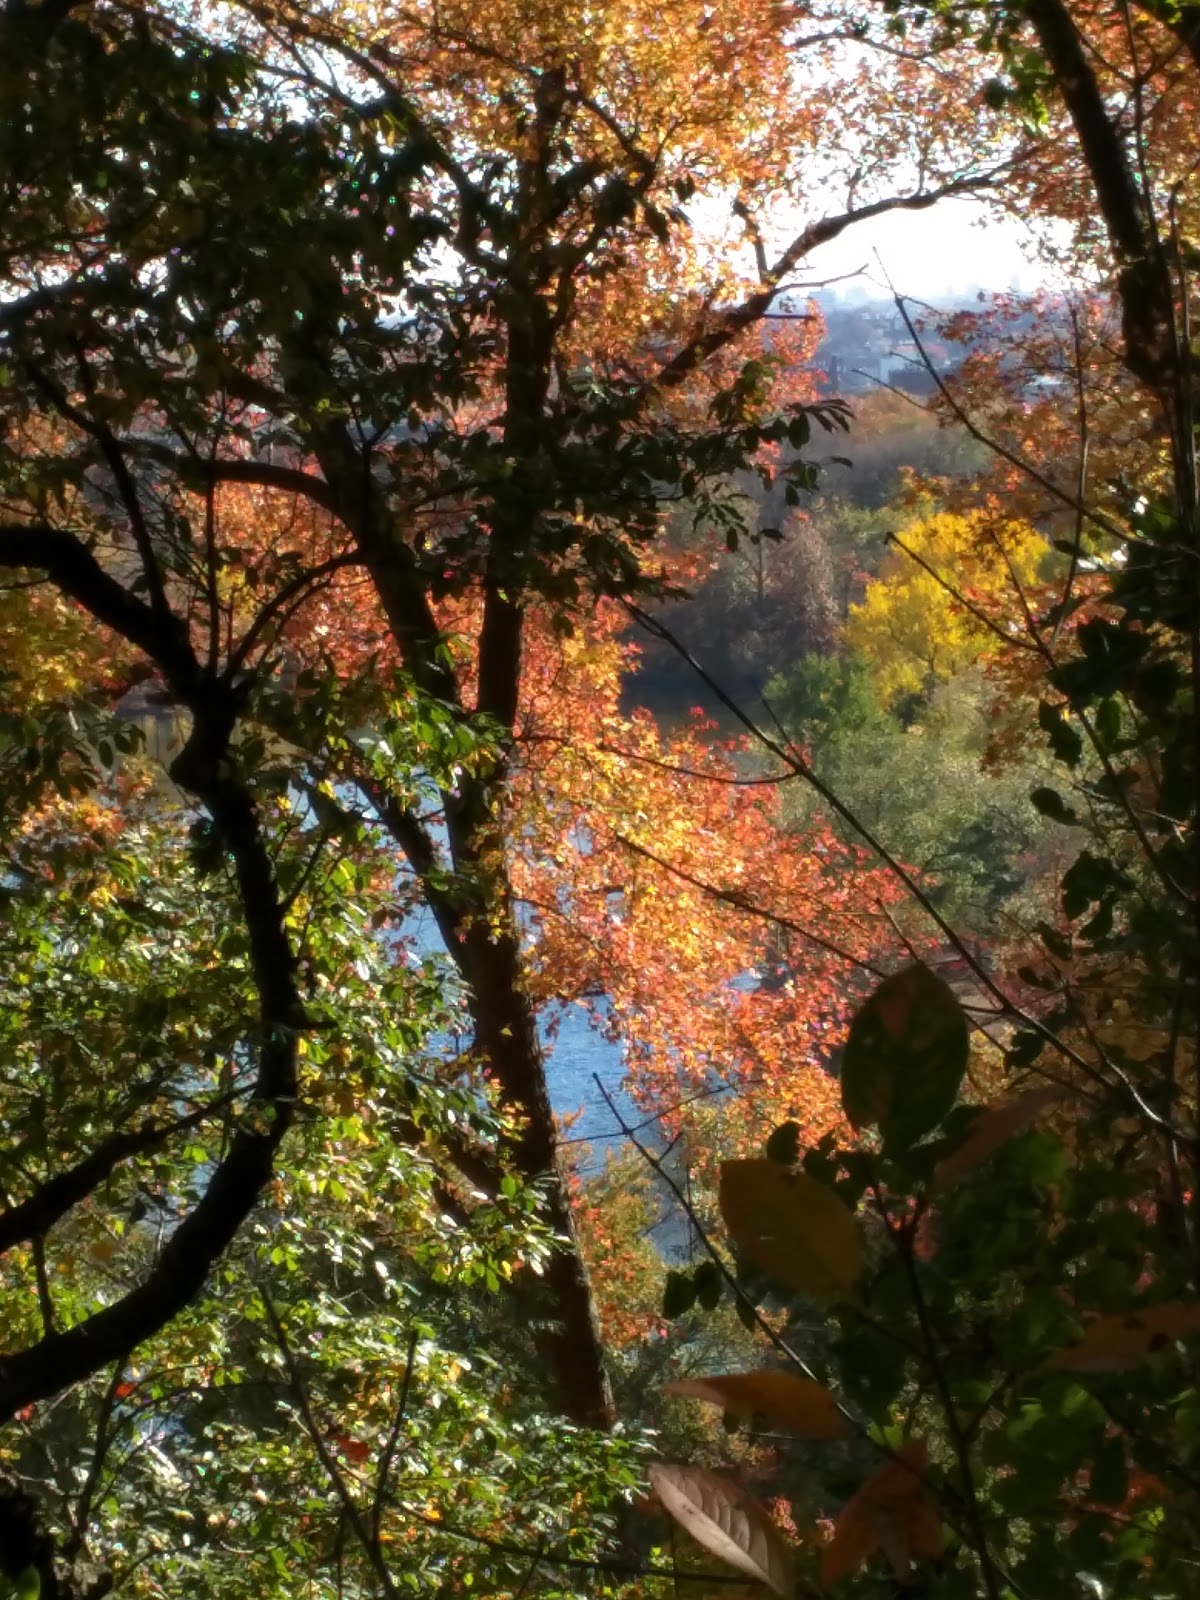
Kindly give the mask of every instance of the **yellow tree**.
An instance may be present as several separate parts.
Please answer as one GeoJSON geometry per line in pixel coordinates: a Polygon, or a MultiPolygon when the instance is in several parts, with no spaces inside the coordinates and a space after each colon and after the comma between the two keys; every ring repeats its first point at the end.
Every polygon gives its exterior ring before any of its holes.
{"type": "Polygon", "coordinates": [[[1022,597],[1036,584],[1049,550],[1034,528],[986,509],[969,513],[934,513],[906,526],[892,541],[893,546],[860,603],[852,605],[842,631],[847,646],[861,656],[885,701],[922,693],[936,683],[950,680],[975,662],[1004,648],[1007,638],[1019,641],[1022,597]]]}

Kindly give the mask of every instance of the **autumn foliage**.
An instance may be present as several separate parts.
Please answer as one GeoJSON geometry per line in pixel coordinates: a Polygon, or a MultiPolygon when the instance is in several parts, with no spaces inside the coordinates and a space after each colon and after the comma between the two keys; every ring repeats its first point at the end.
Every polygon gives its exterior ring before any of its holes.
{"type": "Polygon", "coordinates": [[[1196,673],[1195,140],[1200,13],[1186,6],[647,3],[92,5],[50,0],[0,9],[0,699],[0,1305],[0,1574],[24,1600],[143,1595],[656,1594],[696,1577],[694,1552],[634,1511],[645,1490],[707,1553],[775,1591],[994,1600],[1190,1593],[1197,1519],[1196,673]],[[818,458],[854,448],[853,412],[811,367],[821,330],[810,294],[822,247],[875,216],[971,194],[1062,227],[1045,245],[1077,287],[943,316],[896,301],[934,420],[972,443],[970,472],[909,474],[896,506],[830,510],[818,458]],[[740,564],[741,604],[801,678],[802,725],[736,697],[674,629],[704,577],[740,564]],[[988,725],[955,753],[958,772],[993,773],[1028,817],[955,817],[932,764],[903,794],[922,859],[893,842],[900,751],[929,751],[956,692],[988,725]],[[597,1088],[622,1150],[602,1171],[553,1112],[553,1035],[582,1012],[625,1071],[597,1088]],[[879,751],[870,821],[822,776],[840,717],[879,751]],[[688,706],[645,708],[646,640],[687,676],[688,706]],[[987,889],[966,932],[953,873],[987,889]]]}

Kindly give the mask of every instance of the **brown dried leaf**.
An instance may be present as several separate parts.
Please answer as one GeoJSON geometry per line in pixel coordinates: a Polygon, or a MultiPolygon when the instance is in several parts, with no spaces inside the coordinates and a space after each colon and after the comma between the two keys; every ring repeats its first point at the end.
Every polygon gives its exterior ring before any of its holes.
{"type": "Polygon", "coordinates": [[[923,1489],[923,1478],[928,1458],[923,1444],[912,1440],[873,1473],[844,1507],[835,1522],[834,1538],[822,1553],[820,1576],[822,1585],[827,1587],[856,1572],[874,1552],[881,1551],[898,1577],[906,1578],[916,1560],[934,1559],[944,1548],[940,1511],[923,1489]]]}

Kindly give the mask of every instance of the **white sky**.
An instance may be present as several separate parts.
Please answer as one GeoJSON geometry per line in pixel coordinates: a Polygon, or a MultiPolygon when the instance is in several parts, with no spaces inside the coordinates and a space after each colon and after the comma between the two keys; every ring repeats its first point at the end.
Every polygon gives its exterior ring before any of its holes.
{"type": "Polygon", "coordinates": [[[1011,218],[997,218],[975,200],[945,200],[925,211],[899,211],[856,225],[810,258],[808,278],[823,279],[866,267],[864,278],[831,285],[842,296],[859,282],[872,296],[889,293],[884,274],[891,278],[897,292],[919,299],[939,300],[950,294],[958,296],[973,286],[995,291],[1009,288],[1015,278],[1026,292],[1057,280],[1058,274],[1034,258],[1032,231],[1011,218]]]}

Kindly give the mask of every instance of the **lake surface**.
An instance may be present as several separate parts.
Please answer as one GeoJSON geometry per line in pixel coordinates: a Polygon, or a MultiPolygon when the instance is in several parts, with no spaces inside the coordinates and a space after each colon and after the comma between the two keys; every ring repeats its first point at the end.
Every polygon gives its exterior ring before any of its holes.
{"type": "Polygon", "coordinates": [[[564,1137],[564,1143],[588,1143],[591,1147],[589,1159],[584,1163],[585,1171],[602,1165],[607,1151],[617,1146],[625,1137],[617,1120],[595,1082],[598,1077],[627,1126],[635,1126],[643,1120],[632,1103],[625,1088],[625,1068],[622,1048],[608,1039],[595,1027],[582,1007],[575,1005],[567,1008],[553,1037],[546,1042],[548,1054],[547,1074],[553,1108],[560,1117],[575,1117],[564,1137]]]}

